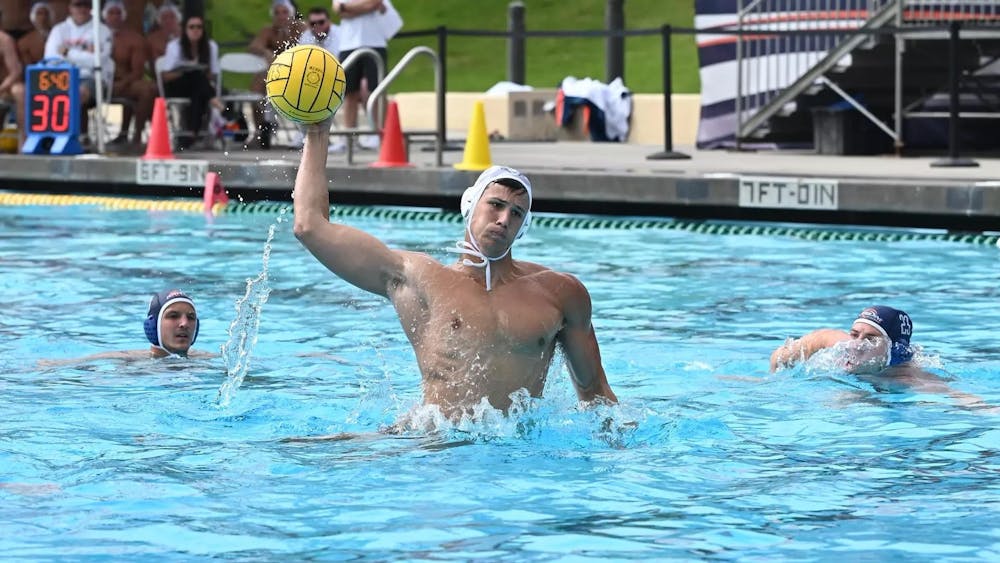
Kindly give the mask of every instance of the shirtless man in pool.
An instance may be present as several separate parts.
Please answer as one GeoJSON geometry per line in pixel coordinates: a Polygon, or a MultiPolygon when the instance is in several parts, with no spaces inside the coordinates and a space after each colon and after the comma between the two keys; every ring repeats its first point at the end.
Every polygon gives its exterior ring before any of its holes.
{"type": "Polygon", "coordinates": [[[139,360],[172,357],[213,357],[213,354],[191,350],[197,337],[200,324],[192,299],[179,289],[170,289],[153,294],[143,325],[144,332],[151,345],[147,350],[131,350],[99,353],[81,358],[65,360],[46,360],[39,363],[44,367],[50,367],[108,359],[130,362],[139,360]]]}
{"type": "Polygon", "coordinates": [[[912,319],[903,311],[880,304],[862,309],[849,332],[829,328],[815,330],[797,339],[790,339],[773,351],[770,360],[771,372],[803,362],[821,350],[835,347],[838,360],[846,371],[873,385],[879,391],[902,389],[915,392],[944,394],[952,398],[961,406],[974,407],[989,407],[990,412],[997,413],[997,408],[986,404],[981,397],[951,389],[943,378],[924,370],[912,361],[914,350],[910,342],[913,330],[912,319]]]}
{"type": "Polygon", "coordinates": [[[465,237],[455,250],[466,257],[446,266],[424,253],[391,249],[367,232],[329,221],[329,196],[326,172],[329,123],[308,126],[294,189],[294,234],[327,269],[355,286],[389,299],[413,348],[421,373],[425,404],[434,404],[447,416],[455,420],[485,399],[496,409],[507,410],[512,403],[511,394],[523,388],[532,396],[540,397],[557,342],[562,348],[580,401],[617,401],[605,375],[591,317],[591,300],[588,291],[574,276],[510,257],[510,247],[530,226],[531,186],[527,178],[513,169],[495,166],[485,171],[463,196],[461,206],[465,220],[465,237]]]}

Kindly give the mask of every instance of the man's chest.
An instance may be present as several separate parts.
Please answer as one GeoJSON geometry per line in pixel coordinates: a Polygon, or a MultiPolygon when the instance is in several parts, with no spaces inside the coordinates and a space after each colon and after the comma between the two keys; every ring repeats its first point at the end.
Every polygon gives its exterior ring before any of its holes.
{"type": "Polygon", "coordinates": [[[541,288],[529,283],[505,286],[488,293],[475,283],[444,284],[432,290],[404,292],[394,301],[404,327],[414,342],[431,340],[436,343],[458,347],[479,347],[485,344],[501,345],[512,352],[534,353],[548,348],[564,324],[563,314],[550,295],[541,288]]]}

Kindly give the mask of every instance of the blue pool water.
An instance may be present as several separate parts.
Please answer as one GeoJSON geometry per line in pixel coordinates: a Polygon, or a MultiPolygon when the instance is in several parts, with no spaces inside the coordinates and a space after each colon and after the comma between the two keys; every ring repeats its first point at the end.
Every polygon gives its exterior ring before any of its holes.
{"type": "MultiPolygon", "coordinates": [[[[432,432],[385,436],[376,431],[420,404],[419,375],[409,346],[387,301],[354,289],[330,275],[293,239],[289,222],[274,214],[223,215],[210,224],[197,214],[58,207],[0,207],[0,414],[0,555],[16,560],[60,559],[175,560],[210,557],[256,560],[524,560],[738,559],[962,561],[1000,559],[1000,417],[988,408],[964,406],[948,393],[882,392],[863,381],[816,364],[769,375],[767,356],[784,338],[821,326],[845,327],[869,303],[892,303],[912,314],[919,361],[957,391],[1000,406],[1000,307],[1000,250],[992,246],[930,241],[889,242],[809,241],[790,237],[702,234],[660,229],[534,229],[515,249],[515,256],[575,273],[590,289],[606,369],[621,406],[580,410],[564,369],[554,366],[543,399],[523,401],[509,418],[494,413],[432,432]],[[222,398],[228,367],[222,358],[126,363],[109,360],[49,367],[38,362],[146,346],[140,327],[150,293],[170,285],[182,286],[194,295],[203,324],[196,349],[216,352],[242,335],[246,378],[222,398]],[[356,431],[358,440],[315,442],[288,439],[356,431]],[[250,315],[236,314],[252,278],[258,279],[249,295],[250,315]],[[270,227],[275,229],[265,272],[262,258],[270,227]]],[[[429,251],[444,261],[461,227],[439,222],[351,218],[344,220],[374,233],[395,247],[429,251]]]]}

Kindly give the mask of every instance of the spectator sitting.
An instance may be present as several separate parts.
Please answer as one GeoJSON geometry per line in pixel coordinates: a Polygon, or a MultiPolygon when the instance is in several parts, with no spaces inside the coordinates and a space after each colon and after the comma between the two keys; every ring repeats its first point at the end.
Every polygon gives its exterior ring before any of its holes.
{"type": "MultiPolygon", "coordinates": [[[[297,44],[302,31],[302,22],[295,19],[296,7],[290,0],[273,0],[271,8],[272,23],[259,31],[248,47],[250,53],[263,57],[269,65],[276,56],[291,46],[297,44]]],[[[268,149],[271,143],[271,138],[276,125],[266,122],[264,111],[264,104],[255,104],[254,109],[254,124],[257,134],[257,148],[268,149]]],[[[255,76],[251,85],[251,90],[256,93],[265,94],[266,73],[260,73],[255,76]]]]}
{"type": "Polygon", "coordinates": [[[187,98],[192,102],[185,109],[185,131],[177,136],[178,149],[183,150],[191,147],[201,130],[209,106],[221,113],[223,106],[217,96],[216,83],[220,72],[217,42],[208,38],[203,18],[196,16],[186,16],[182,26],[184,32],[179,38],[171,41],[167,46],[162,75],[166,96],[187,98]]]}
{"type": "MultiPolygon", "coordinates": [[[[79,68],[81,110],[92,107],[95,103],[94,27],[91,21],[92,0],[71,0],[69,18],[53,27],[46,41],[44,58],[60,58],[79,68]]],[[[102,59],[101,68],[111,70],[112,36],[111,31],[104,24],[98,24],[98,34],[102,59]]],[[[87,128],[87,111],[81,111],[81,133],[86,136],[87,128]]],[[[107,77],[101,77],[107,87],[107,77]]]]}
{"type": "Polygon", "coordinates": [[[0,31],[0,128],[3,127],[8,109],[14,112],[18,128],[19,141],[18,148],[24,144],[24,130],[20,108],[24,108],[24,96],[23,69],[17,53],[16,44],[13,38],[5,32],[0,31]]]}
{"type": "Polygon", "coordinates": [[[182,18],[181,13],[177,7],[169,2],[164,2],[162,6],[156,11],[156,28],[148,34],[147,39],[150,51],[150,60],[154,62],[160,57],[165,56],[167,44],[171,41],[180,37],[181,33],[180,23],[182,18]]]}
{"type": "Polygon", "coordinates": [[[17,45],[21,62],[25,66],[39,62],[44,58],[46,41],[50,34],[54,23],[54,14],[48,2],[42,1],[34,4],[31,9],[30,19],[34,29],[19,39],[17,45]]]}
{"type": "Polygon", "coordinates": [[[17,40],[31,30],[31,24],[29,20],[29,10],[30,2],[26,0],[0,0],[0,29],[8,34],[12,39],[17,40]]]}
{"type": "Polygon", "coordinates": [[[126,105],[123,110],[121,130],[118,136],[111,143],[121,144],[126,142],[129,125],[132,120],[134,106],[135,122],[131,150],[137,151],[142,149],[142,134],[146,124],[150,120],[154,101],[157,96],[157,87],[153,82],[143,76],[148,63],[148,48],[144,36],[123,26],[128,16],[121,0],[108,0],[101,12],[106,25],[113,31],[113,58],[115,65],[114,83],[112,89],[113,96],[131,100],[133,105],[126,105]]]}

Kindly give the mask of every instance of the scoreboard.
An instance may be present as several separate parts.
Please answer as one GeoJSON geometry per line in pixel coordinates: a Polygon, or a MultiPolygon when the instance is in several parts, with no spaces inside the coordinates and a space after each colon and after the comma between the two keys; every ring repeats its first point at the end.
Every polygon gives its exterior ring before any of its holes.
{"type": "Polygon", "coordinates": [[[26,154],[62,154],[66,155],[79,154],[83,152],[79,142],[80,118],[81,109],[79,99],[79,73],[78,69],[57,59],[49,59],[36,64],[27,66],[25,70],[26,86],[25,100],[26,110],[25,121],[26,139],[21,151],[26,154]]]}

